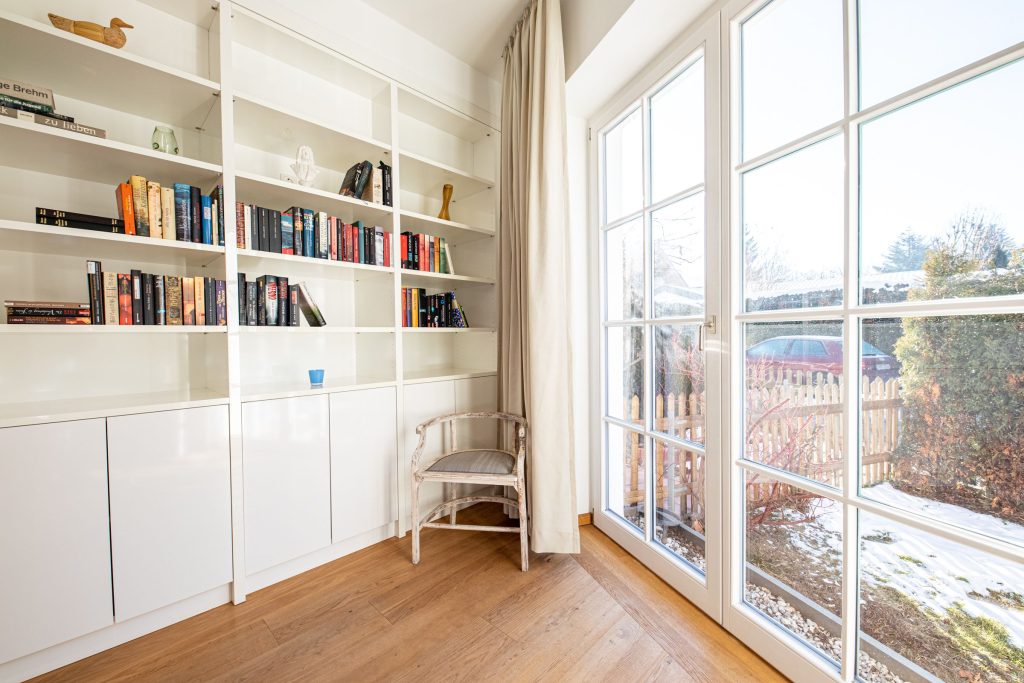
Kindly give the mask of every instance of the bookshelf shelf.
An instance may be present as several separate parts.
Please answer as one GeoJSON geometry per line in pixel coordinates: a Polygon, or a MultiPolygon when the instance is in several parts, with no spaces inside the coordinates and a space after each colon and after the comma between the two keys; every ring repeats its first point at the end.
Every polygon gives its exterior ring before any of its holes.
{"type": "Polygon", "coordinates": [[[239,330],[241,335],[307,335],[330,334],[395,334],[395,329],[391,327],[355,326],[295,327],[291,326],[240,326],[239,330]]]}
{"type": "Polygon", "coordinates": [[[0,428],[55,422],[183,409],[228,404],[228,397],[218,392],[203,388],[186,390],[63,399],[0,404],[0,428]]]}
{"type": "MultiPolygon", "coordinates": [[[[0,63],[17,66],[18,80],[43,85],[58,93],[57,112],[75,114],[61,110],[60,97],[85,100],[105,107],[127,111],[137,115],[191,129],[202,124],[217,101],[215,96],[221,88],[217,83],[123,50],[118,50],[36,21],[0,10],[0,63]]],[[[90,124],[84,116],[81,123],[90,124]]]]}
{"type": "Polygon", "coordinates": [[[222,174],[221,166],[183,157],[166,154],[108,139],[97,138],[0,116],[0,136],[3,140],[0,150],[0,166],[10,166],[55,175],[108,184],[112,187],[134,173],[165,182],[182,182],[207,188],[213,185],[222,174]]]}
{"type": "Polygon", "coordinates": [[[442,131],[462,140],[476,142],[496,134],[496,130],[488,125],[463,113],[435,101],[407,88],[400,86],[398,90],[398,111],[400,115],[442,131]]]}
{"type": "Polygon", "coordinates": [[[476,194],[493,189],[495,185],[495,181],[480,177],[414,153],[403,150],[400,152],[401,162],[401,189],[425,196],[439,196],[444,184],[453,184],[455,201],[467,198],[476,194]]]}
{"type": "MultiPolygon", "coordinates": [[[[386,275],[394,272],[394,268],[371,265],[292,255],[288,255],[247,249],[238,249],[237,253],[240,260],[247,260],[251,262],[263,261],[282,262],[311,268],[326,269],[335,269],[339,272],[347,272],[355,276],[371,274],[378,275],[386,275]]],[[[246,268],[240,267],[241,272],[246,272],[246,268]]]]}
{"type": "Polygon", "coordinates": [[[447,367],[439,367],[435,368],[424,368],[406,372],[403,379],[404,384],[417,384],[421,383],[486,377],[496,375],[496,370],[477,370],[447,367]]]}
{"type": "Polygon", "coordinates": [[[497,234],[493,229],[437,218],[413,211],[404,210],[400,212],[402,230],[424,233],[444,238],[453,245],[477,239],[492,238],[497,234]]]}
{"type": "Polygon", "coordinates": [[[406,334],[462,334],[485,333],[493,334],[497,331],[493,328],[483,327],[455,328],[403,327],[402,332],[406,334]]]}
{"type": "Polygon", "coordinates": [[[21,335],[54,334],[77,335],[114,334],[128,334],[132,335],[147,334],[165,335],[182,334],[226,334],[227,326],[182,326],[140,325],[136,326],[104,325],[42,325],[0,324],[0,335],[14,336],[21,335]]]}
{"type": "Polygon", "coordinates": [[[294,206],[326,211],[331,214],[346,218],[349,222],[360,220],[369,225],[388,225],[393,211],[391,207],[373,203],[310,187],[305,187],[292,183],[248,172],[236,172],[235,179],[238,197],[240,201],[270,208],[285,209],[294,206]]]}
{"type": "Polygon", "coordinates": [[[475,276],[455,275],[427,271],[401,270],[402,284],[406,286],[429,288],[434,288],[463,285],[480,285],[487,286],[496,284],[493,279],[475,276]]]}
{"type": "Polygon", "coordinates": [[[395,386],[395,380],[381,375],[375,376],[371,374],[337,378],[327,377],[323,387],[310,387],[308,382],[297,381],[291,382],[281,382],[242,386],[242,402],[248,402],[326,394],[391,386],[395,386]]]}
{"type": "Polygon", "coordinates": [[[81,229],[50,226],[20,221],[0,220],[0,245],[6,250],[21,252],[88,258],[108,259],[160,264],[172,262],[190,266],[206,266],[222,260],[225,252],[224,247],[85,230],[81,229]]]}

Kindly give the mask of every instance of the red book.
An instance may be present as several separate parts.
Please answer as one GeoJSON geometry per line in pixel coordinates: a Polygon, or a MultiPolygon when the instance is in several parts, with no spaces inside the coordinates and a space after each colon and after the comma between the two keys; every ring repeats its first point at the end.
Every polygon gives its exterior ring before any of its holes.
{"type": "MultiPolygon", "coordinates": [[[[129,274],[119,274],[117,275],[118,287],[118,295],[119,325],[132,325],[132,293],[131,278],[129,274]]],[[[127,228],[128,222],[125,223],[127,228]]]]}
{"type": "Polygon", "coordinates": [[[383,260],[383,264],[386,268],[391,266],[391,256],[390,233],[386,231],[383,234],[383,245],[384,251],[383,260]]]}
{"type": "Polygon", "coordinates": [[[428,236],[424,234],[419,234],[419,262],[420,266],[418,270],[425,271],[429,270],[429,260],[427,248],[428,242],[428,236]]]}
{"type": "Polygon", "coordinates": [[[337,218],[331,215],[328,220],[329,250],[329,260],[338,260],[337,227],[337,218]]]}
{"type": "Polygon", "coordinates": [[[362,262],[360,257],[361,247],[361,232],[359,226],[354,225],[353,223],[352,228],[353,259],[352,257],[353,262],[358,263],[362,262]]]}
{"type": "Polygon", "coordinates": [[[115,189],[115,193],[118,213],[118,217],[124,221],[125,230],[125,234],[136,235],[133,198],[131,186],[127,183],[120,183],[115,189]]]}
{"type": "Polygon", "coordinates": [[[404,234],[400,234],[400,262],[403,268],[407,268],[407,261],[406,257],[408,253],[408,236],[404,234]]]}

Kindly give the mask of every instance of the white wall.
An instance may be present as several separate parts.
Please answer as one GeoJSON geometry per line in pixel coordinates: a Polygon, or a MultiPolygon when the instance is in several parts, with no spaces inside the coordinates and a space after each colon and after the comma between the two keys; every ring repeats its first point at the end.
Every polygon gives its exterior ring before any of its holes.
{"type": "Polygon", "coordinates": [[[576,69],[584,62],[594,48],[604,37],[627,8],[632,4],[634,0],[561,0],[566,79],[571,78],[576,69]]]}

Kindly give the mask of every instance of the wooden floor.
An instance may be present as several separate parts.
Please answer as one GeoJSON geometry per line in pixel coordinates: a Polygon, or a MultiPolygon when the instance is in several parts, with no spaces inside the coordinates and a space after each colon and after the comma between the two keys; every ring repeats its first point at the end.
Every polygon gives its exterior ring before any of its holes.
{"type": "MultiPolygon", "coordinates": [[[[239,606],[226,605],[38,678],[42,681],[254,681],[331,680],[500,681],[643,680],[728,682],[785,680],[781,675],[651,573],[593,526],[583,527],[581,555],[532,555],[529,573],[519,571],[518,535],[432,530],[424,532],[422,564],[411,566],[409,537],[387,541],[258,592],[239,606]]],[[[493,524],[501,515],[496,509],[470,513],[493,524]]]]}

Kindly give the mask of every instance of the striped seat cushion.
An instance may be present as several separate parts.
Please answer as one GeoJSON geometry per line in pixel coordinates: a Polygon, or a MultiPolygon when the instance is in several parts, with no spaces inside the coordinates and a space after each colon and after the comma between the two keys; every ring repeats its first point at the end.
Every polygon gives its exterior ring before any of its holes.
{"type": "Polygon", "coordinates": [[[441,458],[427,469],[431,472],[442,472],[507,475],[513,472],[515,465],[515,459],[510,453],[494,450],[469,450],[456,452],[441,458]]]}

